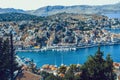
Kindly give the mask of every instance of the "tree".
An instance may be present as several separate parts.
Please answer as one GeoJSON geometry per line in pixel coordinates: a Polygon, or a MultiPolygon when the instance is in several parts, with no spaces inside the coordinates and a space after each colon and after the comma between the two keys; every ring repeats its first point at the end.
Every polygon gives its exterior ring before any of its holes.
{"type": "Polygon", "coordinates": [[[100,50],[100,47],[98,47],[98,50],[94,56],[91,55],[91,57],[90,55],[86,63],[82,66],[81,71],[82,69],[81,79],[84,80],[115,80],[115,75],[113,71],[113,61],[108,54],[106,61],[104,58],[103,60],[103,54],[100,50]]]}
{"type": "Polygon", "coordinates": [[[33,60],[33,58],[29,63],[29,67],[31,72],[37,74],[38,70],[33,60]]]}
{"type": "Polygon", "coordinates": [[[0,79],[2,80],[6,80],[10,79],[11,80],[15,80],[13,79],[17,76],[14,75],[14,71],[22,69],[18,66],[18,63],[16,62],[16,58],[13,46],[12,35],[11,33],[10,38],[8,38],[5,40],[4,41],[1,37],[0,42],[0,79]]]}
{"type": "Polygon", "coordinates": [[[64,66],[60,66],[60,68],[58,70],[59,73],[61,73],[65,74],[67,67],[63,65],[64,66]]]}
{"type": "Polygon", "coordinates": [[[44,71],[43,70],[40,74],[43,78],[43,80],[45,80],[49,75],[50,74],[44,71]]]}
{"type": "Polygon", "coordinates": [[[114,72],[113,71],[113,61],[110,56],[110,54],[108,54],[106,58],[105,67],[105,69],[107,73],[106,74],[108,77],[107,76],[108,80],[115,80],[116,76],[114,72]]]}
{"type": "Polygon", "coordinates": [[[53,74],[43,71],[42,71],[40,75],[43,77],[43,80],[62,80],[62,78],[58,76],[54,76],[53,74]]]}
{"type": "Polygon", "coordinates": [[[71,64],[69,68],[66,72],[65,75],[64,80],[80,80],[80,76],[76,76],[75,73],[80,72],[79,68],[81,67],[74,64],[71,64]]]}
{"type": "Polygon", "coordinates": [[[70,68],[69,70],[74,73],[80,70],[78,70],[79,68],[80,67],[74,64],[72,64],[71,63],[70,68]]]}
{"type": "Polygon", "coordinates": [[[0,42],[0,65],[1,63],[0,67],[0,71],[1,79],[6,80],[7,80],[8,77],[10,77],[10,75],[8,75],[10,71],[10,61],[9,63],[10,57],[10,52],[9,54],[10,50],[9,45],[8,47],[9,42],[8,37],[4,42],[1,37],[0,42]]]}
{"type": "Polygon", "coordinates": [[[6,54],[3,54],[3,41],[1,37],[0,40],[0,75],[1,79],[6,80],[7,80],[6,76],[8,76],[3,74],[7,74],[5,72],[4,66],[5,68],[6,63],[5,65],[3,61],[4,61],[4,55],[6,54]]]}
{"type": "Polygon", "coordinates": [[[45,80],[60,80],[60,78],[53,75],[54,74],[49,74],[49,76],[47,76],[45,80]]]}
{"type": "Polygon", "coordinates": [[[74,74],[72,70],[68,70],[65,74],[64,80],[74,80],[74,74]]]}

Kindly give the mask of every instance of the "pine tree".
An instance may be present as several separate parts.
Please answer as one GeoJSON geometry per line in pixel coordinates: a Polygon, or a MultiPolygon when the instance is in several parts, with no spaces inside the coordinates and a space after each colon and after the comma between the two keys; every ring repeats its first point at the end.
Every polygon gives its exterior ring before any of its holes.
{"type": "Polygon", "coordinates": [[[10,68],[9,63],[9,58],[10,60],[9,53],[9,48],[8,43],[9,45],[8,39],[8,37],[4,42],[1,38],[0,43],[0,65],[1,63],[0,67],[0,71],[1,79],[3,80],[7,80],[8,77],[9,79],[9,73],[10,71],[9,66],[10,68]]]}
{"type": "Polygon", "coordinates": [[[0,80],[6,80],[10,79],[11,80],[15,80],[15,78],[14,71],[19,70],[21,69],[19,65],[18,67],[18,63],[16,61],[16,56],[14,50],[12,37],[12,33],[10,36],[11,37],[4,40],[1,38],[0,39],[0,80]]]}
{"type": "Polygon", "coordinates": [[[103,54],[100,50],[100,47],[98,47],[98,50],[94,56],[91,55],[91,57],[90,55],[86,63],[83,65],[81,69],[82,71],[81,79],[84,80],[115,80],[115,75],[113,71],[113,62],[111,58],[110,59],[110,55],[109,57],[108,55],[106,60],[104,59],[103,58],[103,54]]]}
{"type": "Polygon", "coordinates": [[[3,54],[3,50],[1,49],[3,49],[3,45],[2,38],[0,38],[0,75],[1,79],[6,80],[4,77],[5,77],[4,72],[4,67],[3,60],[4,58],[2,52],[3,54]]]}
{"type": "Polygon", "coordinates": [[[107,76],[108,80],[115,80],[116,75],[115,74],[113,71],[113,61],[110,56],[110,54],[108,54],[106,58],[105,67],[105,71],[108,72],[104,75],[108,76],[108,78],[107,76]]]}

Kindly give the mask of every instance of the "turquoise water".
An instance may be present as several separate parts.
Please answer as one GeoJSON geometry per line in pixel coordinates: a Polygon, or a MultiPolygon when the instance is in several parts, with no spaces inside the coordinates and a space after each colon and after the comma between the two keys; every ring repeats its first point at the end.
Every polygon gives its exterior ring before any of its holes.
{"type": "MultiPolygon", "coordinates": [[[[87,48],[79,49],[76,51],[51,51],[35,52],[19,52],[16,54],[20,57],[24,57],[23,56],[34,60],[35,64],[36,63],[38,67],[40,67],[45,64],[50,64],[60,66],[62,64],[68,65],[72,64],[76,64],[80,63],[78,64],[83,64],[87,59],[89,55],[94,55],[97,50],[97,47],[92,47],[94,48],[87,48]]],[[[120,45],[114,45],[112,46],[101,46],[101,51],[105,52],[104,53],[104,59],[108,53],[111,55],[112,59],[116,62],[120,62],[120,45]]]]}

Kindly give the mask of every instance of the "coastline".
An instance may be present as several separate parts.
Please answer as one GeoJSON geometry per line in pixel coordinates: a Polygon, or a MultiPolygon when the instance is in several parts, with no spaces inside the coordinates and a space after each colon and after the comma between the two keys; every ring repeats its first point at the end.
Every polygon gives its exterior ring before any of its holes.
{"type": "MultiPolygon", "coordinates": [[[[80,48],[82,47],[77,47],[76,51],[59,51],[55,50],[57,51],[52,51],[51,49],[50,53],[47,49],[46,51],[35,52],[35,50],[33,51],[32,49],[30,53],[29,50],[24,51],[26,50],[24,50],[17,53],[18,55],[23,61],[24,62],[28,60],[28,57],[31,61],[31,59],[35,59],[34,60],[38,67],[40,67],[44,65],[44,64],[55,65],[60,66],[62,64],[69,66],[71,63],[74,64],[80,64],[82,65],[86,59],[88,55],[93,55],[95,53],[95,49],[96,50],[98,45],[94,46],[96,45],[92,46],[88,46],[83,48],[84,47],[80,48]],[[50,58],[47,59],[43,57],[45,55],[45,56],[50,58]],[[37,59],[42,58],[39,60],[37,59]],[[48,56],[51,55],[51,57],[48,56]],[[75,57],[74,55],[75,53],[75,57]],[[72,62],[71,60],[72,58],[72,62]],[[51,54],[52,53],[54,54],[51,54]],[[89,54],[86,54],[87,53],[89,54]],[[24,58],[26,59],[23,59],[24,58]],[[67,59],[68,58],[70,59],[67,59]]],[[[120,45],[118,44],[116,44],[112,45],[108,46],[110,45],[101,45],[101,48],[106,50],[104,50],[105,55],[103,56],[106,56],[109,52],[113,58],[114,62],[120,63],[118,62],[120,62],[119,58],[119,54],[117,50],[115,53],[114,49],[116,49],[120,48],[120,45]],[[113,49],[112,52],[108,50],[112,48],[113,49]],[[103,48],[103,47],[107,47],[108,48],[103,48]],[[114,53],[116,54],[113,54],[114,53]]]]}
{"type": "Polygon", "coordinates": [[[78,49],[83,49],[88,48],[97,47],[98,45],[103,46],[108,46],[119,45],[120,43],[108,43],[106,44],[95,44],[91,45],[93,44],[82,46],[75,46],[71,47],[67,46],[66,48],[66,46],[54,47],[55,46],[50,47],[46,47],[39,49],[25,49],[27,50],[23,49],[25,50],[19,49],[21,50],[14,50],[17,52],[35,52],[48,51],[76,51],[78,49]]]}

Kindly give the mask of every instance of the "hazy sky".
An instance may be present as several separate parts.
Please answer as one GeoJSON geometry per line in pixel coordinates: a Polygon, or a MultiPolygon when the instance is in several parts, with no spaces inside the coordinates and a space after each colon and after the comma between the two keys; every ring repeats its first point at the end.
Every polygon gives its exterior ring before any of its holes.
{"type": "Polygon", "coordinates": [[[52,5],[50,6],[57,5],[62,5],[66,6],[73,5],[100,5],[109,4],[113,4],[119,2],[120,2],[120,0],[0,0],[0,8],[14,8],[19,9],[30,10],[39,8],[45,6],[52,5]]]}

